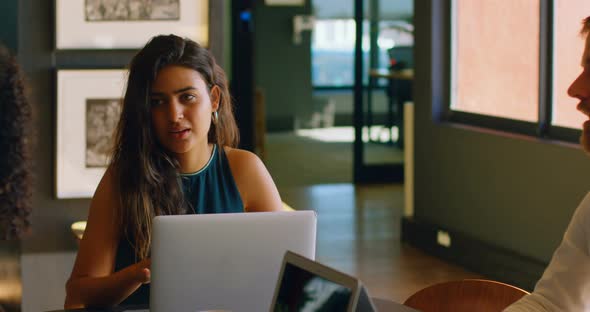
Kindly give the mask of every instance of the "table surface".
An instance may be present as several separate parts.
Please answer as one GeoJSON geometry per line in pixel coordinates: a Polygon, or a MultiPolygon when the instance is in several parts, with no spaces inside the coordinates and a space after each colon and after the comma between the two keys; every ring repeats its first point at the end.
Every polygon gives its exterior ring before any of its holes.
{"type": "MultiPolygon", "coordinates": [[[[122,312],[126,311],[143,312],[149,312],[146,306],[116,306],[109,308],[90,308],[82,309],[60,310],[50,311],[53,312],[122,312]]],[[[377,311],[405,312],[413,312],[418,311],[411,308],[405,306],[399,303],[386,299],[376,298],[372,298],[373,302],[377,311]]]]}
{"type": "Polygon", "coordinates": [[[404,80],[413,80],[414,78],[414,70],[412,69],[405,69],[396,71],[392,71],[388,69],[380,68],[378,69],[370,69],[369,71],[369,75],[370,77],[379,78],[384,78],[404,80]]]}

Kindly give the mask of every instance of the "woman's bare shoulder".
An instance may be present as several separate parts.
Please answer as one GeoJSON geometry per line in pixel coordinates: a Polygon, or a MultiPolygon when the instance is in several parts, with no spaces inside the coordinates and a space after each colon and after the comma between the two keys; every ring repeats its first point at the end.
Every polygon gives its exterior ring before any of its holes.
{"type": "Polygon", "coordinates": [[[279,194],[273,181],[268,171],[260,158],[255,154],[249,151],[233,148],[224,148],[234,180],[242,197],[246,211],[271,211],[283,209],[279,194]]]}
{"type": "Polygon", "coordinates": [[[224,147],[224,150],[233,172],[234,169],[239,170],[246,170],[251,169],[251,165],[263,165],[259,157],[255,154],[249,151],[241,149],[228,147],[224,147]]]}

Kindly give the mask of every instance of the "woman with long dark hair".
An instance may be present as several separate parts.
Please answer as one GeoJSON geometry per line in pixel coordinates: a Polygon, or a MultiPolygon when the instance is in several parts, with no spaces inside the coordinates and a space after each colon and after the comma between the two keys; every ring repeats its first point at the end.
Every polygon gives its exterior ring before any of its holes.
{"type": "Polygon", "coordinates": [[[112,160],[92,199],[87,225],[72,274],[67,284],[66,308],[94,305],[147,304],[149,300],[151,223],[154,216],[194,213],[219,213],[281,210],[282,204],[276,186],[259,158],[247,151],[237,149],[238,131],[235,121],[225,73],[216,63],[210,52],[193,41],[172,35],[154,37],[132,60],[120,119],[116,132],[112,160]]]}

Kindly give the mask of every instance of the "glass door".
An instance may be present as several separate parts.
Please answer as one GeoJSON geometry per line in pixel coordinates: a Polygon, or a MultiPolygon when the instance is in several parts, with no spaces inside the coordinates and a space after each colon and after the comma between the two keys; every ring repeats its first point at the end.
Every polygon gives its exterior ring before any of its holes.
{"type": "Polygon", "coordinates": [[[413,0],[355,0],[355,15],[354,90],[354,124],[355,130],[354,153],[354,181],[362,183],[389,182],[402,182],[404,175],[404,138],[412,133],[405,133],[404,129],[410,120],[404,120],[404,106],[411,110],[413,75],[413,0]]]}

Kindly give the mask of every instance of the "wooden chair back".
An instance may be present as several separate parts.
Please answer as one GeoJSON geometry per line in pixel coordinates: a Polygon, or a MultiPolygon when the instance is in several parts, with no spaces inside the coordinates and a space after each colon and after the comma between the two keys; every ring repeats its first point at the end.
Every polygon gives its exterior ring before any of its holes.
{"type": "Polygon", "coordinates": [[[528,292],[519,288],[506,284],[494,281],[487,280],[467,279],[465,280],[448,282],[432,285],[417,292],[408,298],[404,303],[404,305],[426,312],[445,312],[449,311],[458,312],[476,311],[483,312],[496,312],[501,311],[528,293],[528,292]]]}

